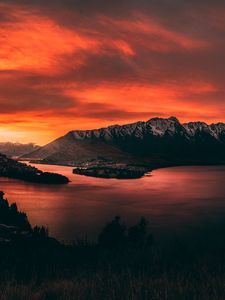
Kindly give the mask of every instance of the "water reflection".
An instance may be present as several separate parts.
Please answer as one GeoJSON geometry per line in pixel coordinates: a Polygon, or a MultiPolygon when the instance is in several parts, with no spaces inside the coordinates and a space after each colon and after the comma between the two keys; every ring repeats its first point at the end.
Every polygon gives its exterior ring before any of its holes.
{"type": "Polygon", "coordinates": [[[225,214],[225,186],[224,182],[225,168],[220,166],[200,167],[177,167],[157,170],[140,179],[134,180],[121,180],[93,178],[72,174],[72,168],[59,166],[40,165],[36,166],[45,171],[56,172],[66,175],[72,181],[67,185],[61,185],[57,186],[28,183],[16,180],[0,178],[1,188],[6,194],[10,202],[16,201],[20,209],[27,213],[32,224],[49,226],[50,234],[60,239],[69,240],[86,235],[91,238],[98,232],[104,223],[114,216],[119,214],[130,224],[136,222],[140,216],[144,216],[150,220],[152,228],[161,232],[177,232],[195,224],[222,219],[225,214]]]}

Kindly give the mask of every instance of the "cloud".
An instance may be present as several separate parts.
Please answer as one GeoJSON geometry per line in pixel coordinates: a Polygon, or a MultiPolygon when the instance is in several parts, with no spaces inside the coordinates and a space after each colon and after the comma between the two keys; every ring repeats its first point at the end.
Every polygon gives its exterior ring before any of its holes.
{"type": "Polygon", "coordinates": [[[224,121],[225,67],[223,58],[225,49],[224,30],[225,32],[225,4],[221,1],[200,0],[196,1],[142,0],[138,1],[130,0],[110,1],[94,0],[41,0],[37,1],[19,0],[0,1],[0,98],[2,126],[6,126],[9,118],[10,130],[33,131],[44,134],[43,140],[49,139],[71,129],[104,126],[114,122],[125,123],[139,119],[147,119],[155,115],[162,116],[176,115],[183,121],[198,119],[209,121],[224,121]],[[13,126],[11,120],[13,116],[16,121],[13,126]]]}
{"type": "MultiPolygon", "coordinates": [[[[6,5],[1,5],[1,9],[5,10],[5,14],[9,12],[10,20],[1,20],[0,35],[0,41],[1,45],[0,52],[0,70],[25,70],[40,73],[44,73],[49,72],[53,73],[62,71],[57,61],[60,57],[67,54],[75,54],[81,51],[93,50],[97,45],[96,41],[78,33],[59,26],[52,20],[47,17],[28,10],[27,8],[13,7],[11,9],[6,5]]],[[[76,64],[81,63],[77,59],[76,64]]]]}
{"type": "Polygon", "coordinates": [[[30,85],[24,72],[15,71],[13,72],[4,72],[0,73],[1,78],[0,85],[0,100],[1,114],[13,114],[18,113],[44,111],[42,110],[49,111],[63,109],[74,106],[74,100],[69,98],[64,95],[60,95],[59,89],[50,87],[46,89],[35,88],[35,86],[30,85]]]}

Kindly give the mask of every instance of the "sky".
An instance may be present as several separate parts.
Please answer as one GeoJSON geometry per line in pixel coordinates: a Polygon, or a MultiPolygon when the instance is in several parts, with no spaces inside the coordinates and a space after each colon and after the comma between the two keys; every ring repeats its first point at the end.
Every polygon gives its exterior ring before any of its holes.
{"type": "Polygon", "coordinates": [[[42,145],[72,130],[81,129],[92,129],[114,124],[124,124],[141,120],[147,120],[153,117],[164,117],[175,116],[182,122],[201,120],[209,123],[225,121],[225,2],[217,0],[93,0],[15,0],[0,1],[0,141],[34,142],[42,145]]]}

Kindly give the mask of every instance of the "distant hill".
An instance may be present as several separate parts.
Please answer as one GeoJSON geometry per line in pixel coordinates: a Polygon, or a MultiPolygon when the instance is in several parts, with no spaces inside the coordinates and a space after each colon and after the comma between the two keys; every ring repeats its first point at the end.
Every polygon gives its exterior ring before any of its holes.
{"type": "Polygon", "coordinates": [[[225,123],[219,123],[209,125],[203,122],[193,122],[182,124],[176,117],[171,117],[167,119],[159,118],[153,118],[146,122],[138,122],[121,126],[116,125],[105,128],[90,130],[77,130],[68,132],[65,136],[61,137],[46,145],[37,149],[21,157],[36,160],[41,160],[48,163],[65,164],[77,165],[77,164],[94,161],[109,161],[119,163],[132,163],[151,164],[162,161],[173,164],[194,163],[225,163],[225,123]]]}
{"type": "Polygon", "coordinates": [[[32,143],[24,144],[18,143],[4,142],[0,142],[0,153],[7,155],[9,157],[18,157],[25,154],[29,153],[41,147],[37,145],[32,143]]]}

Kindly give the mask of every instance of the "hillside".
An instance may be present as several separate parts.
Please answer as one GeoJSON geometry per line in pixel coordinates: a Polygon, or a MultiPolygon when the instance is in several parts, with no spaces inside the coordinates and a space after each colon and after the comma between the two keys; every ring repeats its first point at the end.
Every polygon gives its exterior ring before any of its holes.
{"type": "Polygon", "coordinates": [[[74,165],[84,162],[94,160],[110,160],[123,161],[127,162],[132,159],[132,155],[128,153],[124,153],[124,151],[112,143],[108,143],[102,139],[86,139],[80,140],[75,137],[73,132],[71,131],[64,136],[59,138],[52,142],[42,147],[41,148],[21,157],[22,159],[43,160],[49,163],[56,163],[74,165]]]}

